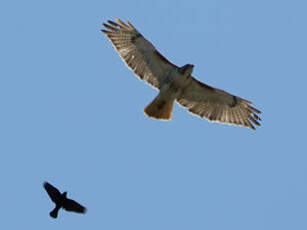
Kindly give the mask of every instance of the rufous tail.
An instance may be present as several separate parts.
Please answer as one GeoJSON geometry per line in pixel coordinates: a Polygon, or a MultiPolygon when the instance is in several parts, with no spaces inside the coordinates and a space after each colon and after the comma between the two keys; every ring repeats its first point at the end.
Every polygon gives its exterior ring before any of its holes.
{"type": "Polygon", "coordinates": [[[172,116],[173,107],[174,103],[174,100],[171,100],[167,101],[159,95],[144,109],[144,113],[148,116],[156,119],[163,120],[170,120],[172,116]]]}

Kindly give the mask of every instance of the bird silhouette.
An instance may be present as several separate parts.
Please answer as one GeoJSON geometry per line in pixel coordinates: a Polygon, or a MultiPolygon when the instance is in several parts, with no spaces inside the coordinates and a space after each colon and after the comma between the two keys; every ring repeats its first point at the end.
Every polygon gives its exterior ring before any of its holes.
{"type": "Polygon", "coordinates": [[[67,192],[63,192],[62,195],[59,190],[47,182],[43,182],[45,183],[43,185],[48,194],[51,199],[55,204],[56,205],[54,209],[50,212],[50,216],[54,218],[57,218],[58,212],[61,209],[59,208],[63,208],[67,211],[71,211],[79,213],[84,213],[86,212],[86,208],[81,205],[73,200],[66,198],[67,192]]]}

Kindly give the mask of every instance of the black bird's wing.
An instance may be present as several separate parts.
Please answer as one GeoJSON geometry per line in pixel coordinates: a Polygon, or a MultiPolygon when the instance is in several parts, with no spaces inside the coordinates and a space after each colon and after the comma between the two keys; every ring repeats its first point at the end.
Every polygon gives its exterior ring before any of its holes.
{"type": "Polygon", "coordinates": [[[86,208],[81,205],[73,200],[69,199],[67,199],[64,201],[63,208],[67,211],[71,211],[79,213],[84,213],[86,212],[86,208]]]}
{"type": "Polygon", "coordinates": [[[61,198],[61,194],[59,190],[47,182],[43,183],[44,187],[52,201],[57,204],[60,200],[61,198]]]}

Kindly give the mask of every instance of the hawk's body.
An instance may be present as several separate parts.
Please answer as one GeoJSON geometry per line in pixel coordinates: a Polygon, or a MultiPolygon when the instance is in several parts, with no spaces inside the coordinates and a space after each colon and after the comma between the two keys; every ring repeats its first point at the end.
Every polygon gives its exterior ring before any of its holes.
{"type": "Polygon", "coordinates": [[[248,101],[207,85],[193,78],[191,74],[194,66],[189,64],[179,67],[170,62],[156,50],[154,46],[141,35],[129,22],[125,23],[118,19],[116,23],[112,21],[108,21],[109,24],[102,24],[109,30],[102,30],[108,37],[123,60],[134,72],[140,79],[145,81],[160,91],[158,95],[144,110],[147,115],[153,118],[167,120],[171,119],[173,105],[175,100],[181,105],[186,108],[192,113],[208,120],[248,127],[254,129],[253,124],[259,125],[260,119],[257,114],[261,112],[251,106],[252,103],[248,101]]]}
{"type": "Polygon", "coordinates": [[[169,71],[166,76],[164,83],[162,87],[160,87],[160,92],[158,96],[143,110],[148,116],[153,117],[159,119],[169,120],[171,117],[174,101],[182,94],[182,90],[186,88],[190,81],[191,80],[190,75],[194,66],[189,64],[181,68],[174,68],[169,71]]]}

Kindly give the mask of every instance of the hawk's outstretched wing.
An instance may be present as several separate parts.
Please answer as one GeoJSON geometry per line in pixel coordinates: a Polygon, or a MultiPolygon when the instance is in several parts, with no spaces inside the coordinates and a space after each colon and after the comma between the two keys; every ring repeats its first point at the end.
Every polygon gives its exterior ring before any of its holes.
{"type": "MultiPolygon", "coordinates": [[[[170,62],[157,51],[154,46],[141,35],[129,22],[125,23],[116,18],[117,23],[109,20],[107,24],[103,24],[107,30],[101,30],[110,40],[118,53],[127,65],[140,79],[144,80],[159,90],[165,83],[166,75],[172,70],[178,67],[170,62]]],[[[190,112],[211,121],[215,121],[223,123],[234,124],[255,129],[254,125],[259,125],[260,118],[256,115],[262,112],[252,107],[250,102],[241,98],[232,95],[222,90],[217,89],[210,86],[206,85],[191,77],[189,85],[183,89],[181,94],[177,99],[178,103],[183,106],[188,108],[190,112]]],[[[155,110],[157,114],[161,114],[162,109],[158,106],[155,110]]],[[[171,112],[172,106],[167,112],[170,120],[169,112],[171,112]]],[[[164,105],[172,105],[168,103],[162,101],[164,105]]],[[[157,115],[155,118],[162,119],[157,115]]]]}
{"type": "Polygon", "coordinates": [[[223,123],[234,124],[251,128],[251,129],[255,129],[254,124],[260,126],[258,121],[262,120],[256,115],[262,112],[252,107],[250,102],[241,98],[234,96],[222,90],[214,88],[204,84],[193,78],[192,78],[190,83],[185,89],[181,95],[177,99],[178,103],[184,107],[186,107],[190,112],[203,118],[207,118],[209,120],[223,123]]]}
{"type": "Polygon", "coordinates": [[[125,23],[118,19],[116,19],[117,23],[109,20],[108,24],[102,23],[109,30],[101,30],[110,40],[118,53],[125,62],[129,68],[131,68],[134,72],[140,79],[145,81],[154,87],[159,89],[163,82],[165,78],[165,74],[169,72],[175,65],[170,62],[156,50],[154,46],[141,35],[129,22],[125,23]]]}

